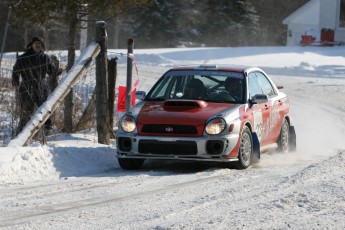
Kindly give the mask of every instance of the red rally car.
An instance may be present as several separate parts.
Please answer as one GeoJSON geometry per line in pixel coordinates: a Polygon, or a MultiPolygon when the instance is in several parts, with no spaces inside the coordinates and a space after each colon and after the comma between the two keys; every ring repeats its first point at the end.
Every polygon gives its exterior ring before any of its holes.
{"type": "Polygon", "coordinates": [[[281,153],[296,150],[296,136],[289,112],[290,108],[288,97],[272,81],[262,69],[254,67],[241,67],[222,65],[200,65],[202,66],[179,67],[168,70],[157,82],[147,94],[139,91],[141,101],[124,114],[120,120],[117,136],[117,156],[119,164],[122,168],[131,170],[140,168],[146,159],[210,161],[223,162],[230,162],[240,169],[244,169],[254,162],[258,162],[261,152],[268,149],[278,149],[281,153]]]}

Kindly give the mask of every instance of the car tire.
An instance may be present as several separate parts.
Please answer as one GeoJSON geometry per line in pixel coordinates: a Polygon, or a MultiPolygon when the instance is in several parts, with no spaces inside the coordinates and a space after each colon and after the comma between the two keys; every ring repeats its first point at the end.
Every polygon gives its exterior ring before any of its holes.
{"type": "Polygon", "coordinates": [[[136,170],[141,168],[144,162],[144,159],[132,159],[122,158],[118,158],[118,162],[120,166],[122,169],[131,170],[136,170]]]}
{"type": "Polygon", "coordinates": [[[279,137],[277,142],[278,146],[278,151],[282,153],[285,153],[289,152],[289,138],[290,140],[289,131],[289,124],[287,120],[288,119],[284,119],[284,121],[283,121],[279,137]]]}
{"type": "Polygon", "coordinates": [[[245,169],[249,167],[252,161],[253,157],[253,145],[252,134],[250,130],[247,126],[244,126],[241,134],[239,151],[238,153],[238,157],[237,168],[240,169],[245,169]]]}

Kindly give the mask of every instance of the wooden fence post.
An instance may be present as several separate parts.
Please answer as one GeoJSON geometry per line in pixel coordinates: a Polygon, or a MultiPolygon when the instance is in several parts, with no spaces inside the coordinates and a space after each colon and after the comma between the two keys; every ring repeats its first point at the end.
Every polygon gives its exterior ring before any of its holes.
{"type": "Polygon", "coordinates": [[[96,42],[98,42],[101,48],[101,50],[96,59],[96,109],[98,140],[99,143],[106,144],[110,144],[110,124],[109,120],[108,89],[108,84],[107,79],[108,81],[107,62],[107,35],[105,27],[106,23],[103,21],[97,21],[96,24],[96,42]]]}
{"type": "MultiPolygon", "coordinates": [[[[108,61],[108,77],[109,95],[109,114],[111,133],[112,135],[113,133],[113,132],[114,118],[113,120],[114,110],[115,92],[116,79],[117,73],[117,61],[116,63],[117,58],[113,58],[108,61]]],[[[115,138],[113,134],[113,139],[114,138],[115,138]]]]}
{"type": "Polygon", "coordinates": [[[132,93],[131,94],[132,88],[132,73],[133,61],[131,57],[128,55],[132,55],[133,53],[134,40],[132,39],[128,39],[128,48],[127,67],[127,72],[126,91],[126,103],[125,107],[127,112],[131,107],[132,93]]]}

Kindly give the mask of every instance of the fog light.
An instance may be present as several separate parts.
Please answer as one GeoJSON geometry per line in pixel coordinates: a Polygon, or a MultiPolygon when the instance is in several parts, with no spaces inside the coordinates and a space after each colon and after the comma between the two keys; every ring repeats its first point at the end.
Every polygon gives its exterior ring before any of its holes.
{"type": "Polygon", "coordinates": [[[223,152],[224,144],[224,142],[220,140],[210,140],[207,142],[207,146],[206,146],[208,154],[219,154],[223,152]]]}
{"type": "Polygon", "coordinates": [[[126,137],[119,137],[118,140],[118,146],[121,152],[122,151],[127,151],[127,152],[131,150],[132,148],[132,143],[130,138],[126,137]]]}

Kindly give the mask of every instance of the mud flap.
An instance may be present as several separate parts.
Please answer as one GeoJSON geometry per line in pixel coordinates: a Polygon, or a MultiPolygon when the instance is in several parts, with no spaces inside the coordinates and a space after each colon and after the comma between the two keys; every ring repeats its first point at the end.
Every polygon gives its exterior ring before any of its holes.
{"type": "Polygon", "coordinates": [[[294,126],[290,126],[289,129],[289,134],[290,138],[289,143],[289,151],[292,152],[292,151],[296,151],[296,134],[294,126]]]}
{"type": "Polygon", "coordinates": [[[253,149],[253,156],[252,163],[258,163],[260,159],[260,143],[257,135],[256,132],[254,132],[252,133],[253,149]]]}

